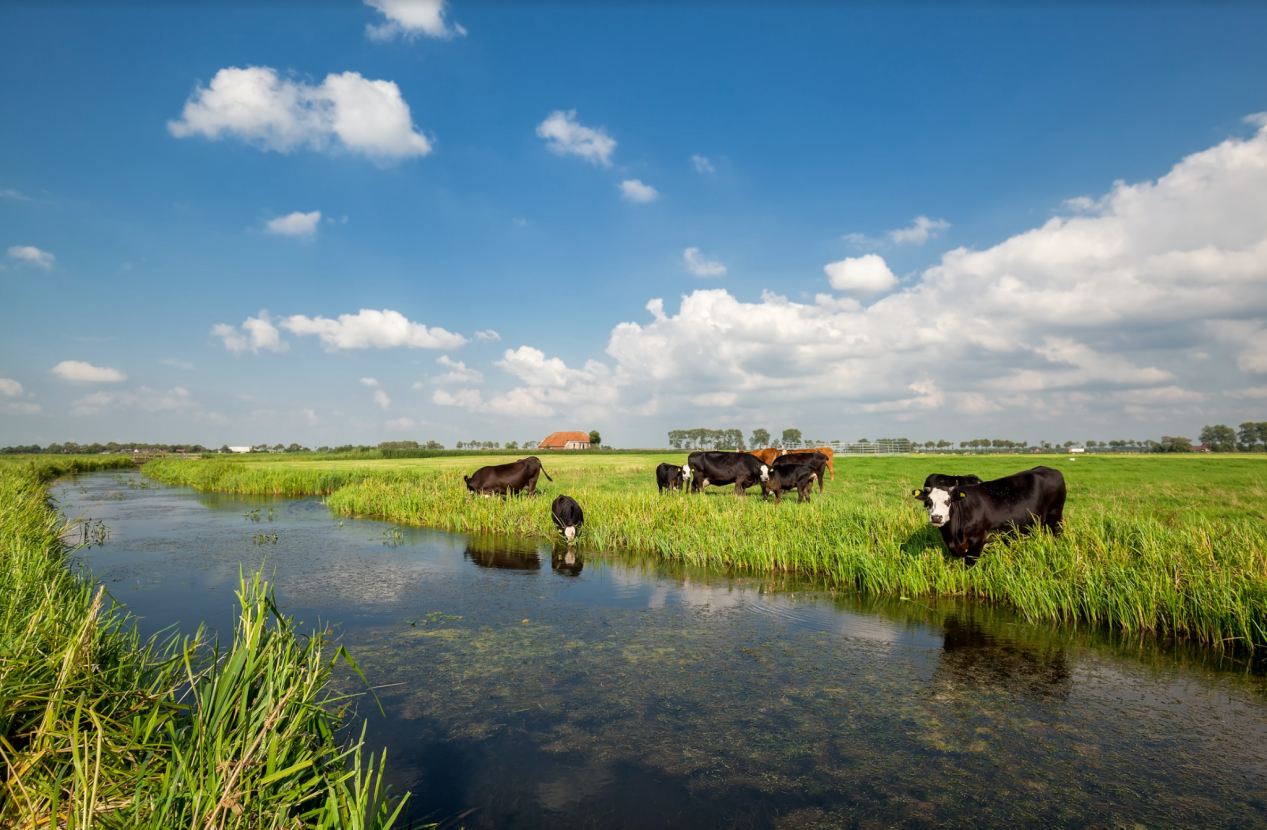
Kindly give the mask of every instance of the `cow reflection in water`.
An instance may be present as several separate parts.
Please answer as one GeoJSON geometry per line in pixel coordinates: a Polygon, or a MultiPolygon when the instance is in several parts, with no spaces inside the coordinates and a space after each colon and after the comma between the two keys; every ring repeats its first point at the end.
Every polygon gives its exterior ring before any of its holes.
{"type": "Polygon", "coordinates": [[[563,550],[556,548],[552,555],[551,566],[560,576],[573,577],[579,576],[582,571],[584,564],[581,556],[574,548],[569,547],[563,550]]]}
{"type": "Polygon", "coordinates": [[[463,556],[479,567],[520,571],[539,571],[542,565],[536,544],[511,537],[489,537],[469,537],[463,556]]]}
{"type": "Polygon", "coordinates": [[[1067,699],[1072,687],[1071,674],[1064,648],[1052,644],[1024,643],[998,638],[970,619],[964,619],[951,615],[943,621],[944,636],[943,651],[935,675],[935,684],[947,691],[962,691],[992,687],[1016,692],[1029,697],[1067,699]]]}

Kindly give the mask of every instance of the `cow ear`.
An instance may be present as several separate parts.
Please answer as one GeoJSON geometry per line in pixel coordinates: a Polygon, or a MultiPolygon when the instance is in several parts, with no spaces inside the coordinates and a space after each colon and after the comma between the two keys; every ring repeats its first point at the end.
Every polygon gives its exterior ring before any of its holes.
{"type": "Polygon", "coordinates": [[[921,489],[913,489],[911,495],[915,498],[920,498],[923,494],[921,489]]]}
{"type": "Polygon", "coordinates": [[[958,498],[962,498],[961,499],[966,497],[966,493],[962,491],[959,491],[957,495],[958,495],[958,498]]]}

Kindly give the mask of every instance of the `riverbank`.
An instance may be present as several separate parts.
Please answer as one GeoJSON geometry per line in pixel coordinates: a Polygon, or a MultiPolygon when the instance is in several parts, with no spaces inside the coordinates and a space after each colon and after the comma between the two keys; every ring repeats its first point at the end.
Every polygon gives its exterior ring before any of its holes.
{"type": "Polygon", "coordinates": [[[346,657],[321,631],[308,637],[277,611],[270,588],[257,574],[241,578],[238,595],[241,608],[232,643],[218,647],[201,636],[142,641],[129,614],[75,565],[64,520],[51,505],[46,488],[56,478],[70,474],[133,467],[130,457],[98,456],[0,462],[0,751],[4,764],[0,826],[86,828],[253,827],[358,828],[391,826],[401,807],[379,785],[384,762],[362,757],[360,740],[341,744],[334,738],[341,720],[332,707],[345,703],[326,691],[335,661],[346,657]]]}
{"type": "Polygon", "coordinates": [[[365,462],[289,459],[162,461],[145,466],[146,473],[164,482],[207,490],[262,495],[323,495],[333,511],[455,531],[487,531],[553,538],[548,502],[560,492],[574,496],[586,508],[585,546],[601,549],[624,548],[694,565],[721,567],[749,573],[796,572],[821,577],[842,588],[901,596],[958,596],[1009,605],[1033,620],[1102,624],[1126,631],[1182,636],[1216,647],[1267,647],[1267,463],[1258,458],[1093,457],[1083,458],[1016,456],[837,460],[835,480],[808,505],[733,498],[726,487],[696,498],[656,493],[653,470],[660,461],[682,463],[686,453],[631,457],[605,453],[550,458],[545,468],[556,481],[539,480],[540,498],[469,499],[460,476],[480,466],[520,457],[401,459],[365,462]],[[1040,536],[991,545],[975,568],[945,557],[939,534],[908,495],[930,472],[975,473],[989,479],[1040,463],[1060,466],[1070,491],[1064,537],[1040,536]]]}

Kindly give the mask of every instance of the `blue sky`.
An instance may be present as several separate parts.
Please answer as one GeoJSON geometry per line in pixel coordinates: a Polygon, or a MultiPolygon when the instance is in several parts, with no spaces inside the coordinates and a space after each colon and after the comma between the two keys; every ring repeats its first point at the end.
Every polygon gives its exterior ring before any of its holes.
{"type": "Polygon", "coordinates": [[[415,4],[411,3],[0,6],[0,71],[5,79],[0,126],[0,443],[113,440],[331,444],[401,439],[526,441],[557,429],[598,429],[616,446],[659,445],[673,427],[799,428],[817,438],[1096,440],[1197,433],[1204,424],[1267,420],[1267,124],[1267,51],[1260,48],[1267,12],[1251,5],[1034,8],[805,5],[415,4]]]}

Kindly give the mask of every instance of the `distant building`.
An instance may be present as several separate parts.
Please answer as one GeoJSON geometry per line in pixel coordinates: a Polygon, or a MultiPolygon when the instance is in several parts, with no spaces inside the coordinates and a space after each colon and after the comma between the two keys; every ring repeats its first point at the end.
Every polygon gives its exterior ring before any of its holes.
{"type": "Polygon", "coordinates": [[[235,453],[251,453],[251,446],[230,446],[228,448],[230,452],[235,453]]]}
{"type": "Polygon", "coordinates": [[[1072,447],[1068,449],[1068,453],[1085,453],[1086,451],[1084,447],[1072,447]]]}
{"type": "Polygon", "coordinates": [[[588,434],[580,431],[568,431],[566,432],[556,432],[551,434],[537,445],[539,449],[588,449],[591,445],[588,434]]]}
{"type": "Polygon", "coordinates": [[[1207,444],[1202,444],[1200,445],[1191,447],[1191,452],[1212,452],[1207,444]]]}

